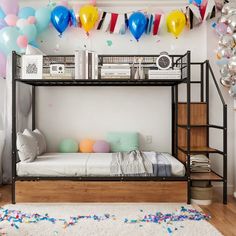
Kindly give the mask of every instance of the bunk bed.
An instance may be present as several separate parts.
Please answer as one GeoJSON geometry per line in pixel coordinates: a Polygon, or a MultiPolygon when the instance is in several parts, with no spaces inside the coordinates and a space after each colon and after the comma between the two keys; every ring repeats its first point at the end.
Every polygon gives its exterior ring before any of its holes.
{"type": "MultiPolygon", "coordinates": [[[[172,59],[172,67],[178,67],[181,72],[181,79],[158,79],[152,80],[148,79],[140,80],[128,79],[130,80],[114,79],[82,80],[50,80],[46,79],[36,80],[25,80],[21,78],[21,56],[13,52],[12,57],[12,75],[13,79],[12,88],[12,203],[19,201],[26,201],[27,191],[24,189],[31,189],[31,195],[33,194],[38,201],[56,201],[57,196],[64,195],[63,201],[160,201],[182,202],[185,201],[190,204],[191,196],[191,183],[193,180],[198,181],[216,181],[223,182],[223,202],[227,204],[227,107],[224,101],[211,68],[208,61],[201,63],[192,63],[190,53],[189,51],[183,55],[169,55],[172,59]],[[36,128],[36,95],[37,87],[72,86],[163,86],[171,88],[172,106],[172,110],[171,114],[172,122],[172,143],[171,154],[178,164],[179,160],[185,165],[186,171],[182,171],[182,174],[173,176],[109,176],[99,175],[98,171],[91,175],[79,174],[66,174],[58,175],[47,172],[41,173],[40,168],[35,171],[28,171],[28,164],[20,163],[17,154],[16,140],[17,134],[17,86],[22,83],[32,87],[32,130],[36,128]],[[190,168],[190,155],[194,153],[204,153],[209,157],[209,153],[217,153],[223,155],[223,175],[220,175],[213,171],[208,174],[191,173],[190,168]],[[209,83],[210,73],[220,96],[223,106],[223,126],[211,125],[209,122],[209,83]],[[223,130],[223,151],[215,149],[209,147],[209,128],[214,128],[223,130]],[[191,85],[200,84],[200,102],[191,103],[191,85]],[[191,81],[191,66],[200,66],[200,81],[191,81]],[[186,85],[186,102],[179,102],[179,96],[178,91],[181,84],[186,85]],[[199,132],[201,137],[197,145],[193,141],[195,136],[199,136],[199,132]],[[43,193],[43,191],[48,192],[40,199],[38,193],[43,193]],[[203,115],[193,118],[199,112],[199,108],[203,115]],[[49,191],[52,196],[47,196],[49,191]]],[[[99,55],[99,66],[103,65],[112,61],[119,62],[119,60],[128,64],[132,65],[134,57],[142,56],[145,74],[153,67],[158,55],[99,55]]],[[[74,70],[74,56],[56,55],[52,56],[44,56],[43,71],[48,72],[50,63],[62,63],[70,70],[74,70]]],[[[37,163],[32,163],[31,170],[38,168],[37,163]]],[[[94,161],[90,161],[93,167],[94,161]]]]}

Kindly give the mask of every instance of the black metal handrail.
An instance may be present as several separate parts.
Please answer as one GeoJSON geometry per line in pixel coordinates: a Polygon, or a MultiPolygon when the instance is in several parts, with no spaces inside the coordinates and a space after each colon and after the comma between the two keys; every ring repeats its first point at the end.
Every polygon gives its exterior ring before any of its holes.
{"type": "Polygon", "coordinates": [[[216,78],[214,74],[213,70],[209,62],[210,61],[206,61],[206,63],[208,63],[210,73],[211,73],[212,78],[217,90],[218,94],[220,97],[222,103],[225,107],[226,104],[220,89],[218,83],[217,84],[216,78]]]}

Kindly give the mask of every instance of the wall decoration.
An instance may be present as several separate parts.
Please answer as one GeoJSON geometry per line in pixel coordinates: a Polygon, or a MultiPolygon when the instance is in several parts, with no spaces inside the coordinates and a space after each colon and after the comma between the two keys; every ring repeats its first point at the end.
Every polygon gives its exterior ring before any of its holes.
{"type": "MultiPolygon", "coordinates": [[[[66,0],[62,0],[58,4],[52,0],[50,0],[47,6],[42,7],[35,9],[30,6],[19,8],[19,0],[0,0],[0,52],[6,56],[13,51],[20,53],[24,53],[28,44],[37,47],[37,37],[49,27],[50,21],[61,37],[68,26],[79,27],[83,27],[87,35],[93,29],[114,34],[126,34],[128,29],[137,41],[138,41],[145,32],[148,35],[158,35],[160,27],[160,23],[164,18],[164,14],[159,12],[155,13],[149,13],[141,11],[122,13],[118,14],[113,12],[107,12],[102,9],[96,7],[96,0],[89,0],[87,5],[81,6],[79,10],[75,10],[75,3],[71,2],[71,6],[66,0]]],[[[174,12],[179,14],[173,14],[169,16],[167,24],[170,31],[177,37],[179,36],[185,26],[185,16],[187,17],[190,30],[198,25],[204,20],[214,17],[217,9],[221,8],[226,0],[190,0],[185,12],[175,10],[174,12]],[[181,24],[177,23],[181,19],[181,24]]],[[[5,77],[5,67],[0,65],[0,76],[5,77]]],[[[224,30],[224,25],[218,25],[219,30],[224,30]]],[[[6,64],[6,58],[0,62],[6,64]]],[[[223,50],[222,53],[228,53],[227,50],[223,50]]]]}
{"type": "Polygon", "coordinates": [[[220,68],[220,73],[221,75],[220,82],[225,88],[229,89],[229,94],[234,97],[236,97],[236,2],[226,3],[222,9],[222,14],[216,23],[212,25],[219,36],[219,46],[217,50],[217,54],[216,56],[218,60],[217,63],[220,68]]]}
{"type": "Polygon", "coordinates": [[[22,79],[42,79],[43,69],[43,56],[41,55],[24,55],[22,58],[22,79]]]}

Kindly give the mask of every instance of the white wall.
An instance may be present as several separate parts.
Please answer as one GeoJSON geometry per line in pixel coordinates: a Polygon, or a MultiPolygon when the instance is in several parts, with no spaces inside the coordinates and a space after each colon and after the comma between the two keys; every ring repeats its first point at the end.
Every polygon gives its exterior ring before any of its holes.
{"type": "MultiPolygon", "coordinates": [[[[171,118],[170,115],[170,88],[108,88],[96,87],[88,88],[84,87],[82,88],[54,88],[49,90],[48,88],[38,89],[37,94],[38,101],[37,113],[38,119],[37,121],[38,127],[44,131],[47,137],[49,145],[49,151],[56,151],[60,139],[67,137],[73,137],[79,140],[86,137],[96,138],[94,139],[103,138],[108,131],[137,131],[141,133],[142,137],[142,147],[145,149],[153,149],[163,151],[170,151],[171,132],[170,127],[171,118]],[[151,135],[153,139],[152,144],[147,145],[144,141],[144,135],[151,135]]],[[[214,65],[214,50],[216,46],[217,38],[206,25],[208,24],[203,24],[202,26],[191,31],[186,30],[180,38],[176,39],[166,32],[165,26],[161,29],[160,36],[155,37],[144,35],[138,43],[128,34],[124,36],[92,31],[88,38],[81,29],[70,29],[60,38],[55,30],[51,28],[40,36],[38,41],[41,49],[48,54],[73,54],[74,50],[85,48],[96,51],[101,54],[158,54],[162,51],[166,51],[172,54],[179,54],[184,53],[188,50],[191,50],[193,61],[203,61],[209,57],[214,65]],[[112,47],[107,46],[107,40],[112,40],[112,47]]],[[[231,187],[233,183],[233,148],[234,138],[232,129],[229,129],[229,183],[231,187]]],[[[147,5],[130,6],[120,7],[116,4],[115,11],[121,12],[139,9],[146,9],[147,5]]],[[[36,7],[45,4],[40,1],[22,1],[22,5],[30,5],[36,7]]],[[[229,107],[229,127],[233,127],[233,115],[229,107]]],[[[110,7],[106,5],[106,9],[114,11],[113,3],[110,1],[110,7]]],[[[168,8],[163,6],[160,8],[166,12],[175,7],[168,8]]],[[[230,108],[231,106],[231,99],[227,98],[226,91],[225,93],[230,108]]],[[[220,169],[221,165],[214,161],[216,168],[220,169]]],[[[218,68],[214,67],[214,70],[217,74],[218,68]]]]}

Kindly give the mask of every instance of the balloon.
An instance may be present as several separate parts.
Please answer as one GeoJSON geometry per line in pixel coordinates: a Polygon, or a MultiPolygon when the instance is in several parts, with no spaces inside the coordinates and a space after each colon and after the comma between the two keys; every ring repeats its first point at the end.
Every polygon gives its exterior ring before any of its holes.
{"type": "Polygon", "coordinates": [[[56,6],[52,12],[51,17],[51,21],[53,25],[60,34],[62,34],[67,28],[69,24],[70,20],[70,13],[68,9],[66,7],[62,6],[56,6]]]}
{"type": "Polygon", "coordinates": [[[35,12],[36,24],[37,31],[40,32],[44,31],[48,26],[50,22],[51,14],[51,12],[49,8],[47,7],[42,7],[40,8],[35,12]]]}
{"type": "Polygon", "coordinates": [[[88,34],[90,30],[94,27],[97,21],[99,16],[98,9],[95,7],[91,5],[86,5],[81,8],[79,13],[80,21],[82,25],[82,26],[86,32],[88,34]]]}
{"type": "Polygon", "coordinates": [[[0,19],[4,19],[6,15],[5,14],[1,8],[0,9],[0,19]]]}
{"type": "Polygon", "coordinates": [[[10,14],[5,17],[5,21],[8,25],[9,26],[16,26],[16,25],[18,18],[16,15],[10,14]]]}
{"type": "Polygon", "coordinates": [[[5,27],[7,26],[7,25],[4,19],[0,19],[0,30],[5,27]]]}
{"type": "Polygon", "coordinates": [[[70,11],[70,19],[71,25],[74,25],[72,26],[77,27],[78,23],[77,22],[77,18],[75,14],[75,12],[72,8],[70,11]]]}
{"type": "Polygon", "coordinates": [[[231,80],[231,76],[227,76],[227,77],[222,78],[221,77],[220,82],[224,87],[229,88],[230,87],[232,83],[231,80]]]}
{"type": "Polygon", "coordinates": [[[219,41],[219,45],[221,46],[233,48],[235,45],[234,38],[230,35],[225,35],[221,36],[221,37],[219,41]]]}
{"type": "Polygon", "coordinates": [[[0,50],[6,55],[7,55],[13,51],[20,52],[20,49],[16,42],[18,37],[20,36],[20,34],[19,30],[15,27],[6,27],[1,30],[0,31],[0,50]]]}
{"type": "Polygon", "coordinates": [[[26,48],[28,44],[28,40],[26,36],[20,35],[17,39],[17,45],[21,48],[26,48]]]}
{"type": "Polygon", "coordinates": [[[219,47],[217,53],[217,58],[220,59],[224,58],[228,58],[232,57],[232,52],[231,48],[221,47],[219,47]]]}
{"type": "Polygon", "coordinates": [[[223,6],[222,10],[222,14],[225,15],[232,14],[232,11],[235,10],[236,10],[236,3],[234,2],[230,2],[232,3],[228,3],[223,6]]]}
{"type": "Polygon", "coordinates": [[[186,24],[186,19],[184,13],[178,10],[174,11],[173,11],[168,15],[167,20],[167,27],[170,32],[177,38],[180,35],[184,28],[186,24]]]}
{"type": "Polygon", "coordinates": [[[230,28],[232,32],[236,32],[236,15],[232,15],[228,17],[228,23],[230,28]]]}
{"type": "Polygon", "coordinates": [[[231,75],[236,75],[236,56],[235,56],[231,58],[230,59],[228,65],[229,71],[231,75]]]}
{"type": "Polygon", "coordinates": [[[66,0],[62,0],[62,2],[61,0],[59,4],[58,2],[58,6],[63,6],[67,8],[68,6],[68,1],[66,0]]]}
{"type": "Polygon", "coordinates": [[[28,23],[31,24],[35,24],[36,23],[36,19],[35,16],[30,16],[27,20],[28,23]]]}
{"type": "Polygon", "coordinates": [[[16,21],[16,26],[21,29],[22,28],[27,25],[29,24],[27,20],[25,19],[18,19],[17,23],[16,21]]]}
{"type": "Polygon", "coordinates": [[[222,77],[226,77],[230,76],[230,72],[228,66],[229,65],[225,65],[221,67],[223,68],[220,69],[220,74],[221,72],[222,77]]]}
{"type": "Polygon", "coordinates": [[[202,1],[203,0],[190,0],[189,3],[192,4],[194,3],[198,5],[201,5],[202,1]]]}
{"type": "Polygon", "coordinates": [[[223,23],[228,24],[228,17],[230,16],[223,15],[218,19],[218,23],[223,23]]]}
{"type": "Polygon", "coordinates": [[[25,8],[21,8],[18,15],[20,17],[18,18],[28,19],[28,17],[33,16],[35,16],[35,9],[31,7],[23,7],[25,8]]]}
{"type": "Polygon", "coordinates": [[[139,40],[142,35],[145,31],[147,24],[147,19],[145,15],[143,13],[139,12],[134,12],[130,17],[128,21],[129,29],[130,31],[137,41],[139,40]]]}
{"type": "Polygon", "coordinates": [[[30,42],[34,41],[36,40],[37,32],[36,26],[32,24],[28,24],[30,25],[26,25],[21,28],[20,27],[20,32],[27,37],[29,43],[30,42]]]}
{"type": "Polygon", "coordinates": [[[229,91],[230,96],[235,97],[236,95],[236,85],[235,85],[231,86],[231,87],[229,91]]]}
{"type": "Polygon", "coordinates": [[[0,77],[5,77],[6,75],[6,55],[5,57],[4,53],[0,52],[0,77]]]}
{"type": "Polygon", "coordinates": [[[11,14],[17,15],[19,10],[19,0],[1,0],[0,3],[0,7],[1,7],[3,11],[6,15],[11,14]]]}
{"type": "Polygon", "coordinates": [[[215,29],[218,34],[221,35],[225,35],[227,32],[227,25],[224,23],[220,22],[217,24],[216,25],[215,29]]]}

